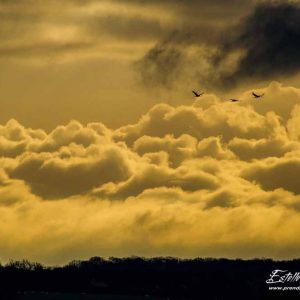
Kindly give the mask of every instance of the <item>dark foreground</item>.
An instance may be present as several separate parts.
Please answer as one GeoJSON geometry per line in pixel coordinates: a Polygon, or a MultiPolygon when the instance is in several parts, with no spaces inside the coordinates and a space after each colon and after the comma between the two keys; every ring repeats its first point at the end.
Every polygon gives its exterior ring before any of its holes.
{"type": "Polygon", "coordinates": [[[105,259],[95,257],[87,261],[75,261],[63,267],[43,267],[42,265],[25,261],[19,262],[12,262],[0,267],[0,300],[8,299],[33,300],[37,299],[54,300],[79,300],[151,299],[155,300],[164,299],[255,299],[300,299],[300,272],[300,260],[286,261],[281,262],[269,260],[251,260],[247,261],[222,259],[218,260],[209,259],[180,260],[172,258],[157,258],[151,259],[135,258],[119,259],[115,258],[105,259]],[[273,276],[273,283],[266,283],[274,269],[282,271],[277,271],[280,276],[273,276]]]}

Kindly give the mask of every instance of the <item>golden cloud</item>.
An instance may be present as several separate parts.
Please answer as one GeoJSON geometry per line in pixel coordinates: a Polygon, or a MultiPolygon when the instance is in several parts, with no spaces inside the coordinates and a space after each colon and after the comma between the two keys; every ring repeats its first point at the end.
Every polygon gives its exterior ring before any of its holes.
{"type": "MultiPolygon", "coordinates": [[[[95,255],[155,255],[253,257],[268,256],[276,258],[291,258],[298,254],[300,242],[297,232],[291,229],[300,225],[299,185],[297,180],[300,169],[300,145],[297,127],[299,116],[299,90],[292,88],[290,111],[281,117],[270,108],[263,111],[255,105],[225,102],[212,95],[204,96],[192,105],[175,107],[165,104],[156,105],[135,124],[111,130],[101,123],[82,124],[76,121],[61,125],[48,133],[41,129],[26,128],[13,119],[0,128],[0,247],[1,259],[18,258],[28,258],[49,263],[60,263],[68,260],[95,255]]],[[[281,106],[286,106],[286,99],[274,94],[274,101],[281,101],[281,106]]],[[[279,95],[290,89],[276,84],[279,95]]],[[[274,83],[264,91],[274,90],[274,83]]]]}

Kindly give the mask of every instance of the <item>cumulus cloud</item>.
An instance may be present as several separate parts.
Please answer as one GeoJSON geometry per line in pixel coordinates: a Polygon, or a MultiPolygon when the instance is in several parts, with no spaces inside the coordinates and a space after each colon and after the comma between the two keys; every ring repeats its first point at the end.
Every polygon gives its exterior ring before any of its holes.
{"type": "Polygon", "coordinates": [[[100,150],[88,148],[85,158],[75,157],[65,159],[54,155],[40,154],[25,154],[19,159],[18,164],[14,169],[7,171],[12,178],[22,179],[29,184],[33,192],[45,198],[52,198],[67,197],[73,195],[80,194],[87,191],[92,188],[107,182],[117,182],[125,179],[130,176],[130,164],[119,149],[113,148],[100,150]],[[88,152],[95,152],[94,157],[89,156],[88,152]]]}
{"type": "Polygon", "coordinates": [[[114,133],[114,139],[118,141],[125,141],[129,146],[140,137],[145,135],[163,137],[170,134],[176,137],[187,134],[200,140],[207,137],[221,135],[226,142],[234,137],[256,138],[256,139],[268,136],[280,129],[280,124],[275,115],[271,113],[264,116],[258,113],[250,107],[246,107],[235,105],[235,106],[228,102],[222,102],[218,104],[212,105],[205,109],[198,106],[180,106],[175,108],[165,104],[159,104],[152,108],[147,114],[143,116],[137,124],[122,127],[114,133]]]}
{"type": "Polygon", "coordinates": [[[184,160],[190,157],[195,156],[197,144],[197,139],[189,135],[183,135],[177,138],[171,135],[167,135],[163,137],[143,136],[137,139],[134,143],[133,148],[138,154],[143,155],[148,153],[152,153],[163,152],[168,154],[169,161],[172,166],[178,166],[184,160]]]}
{"type": "Polygon", "coordinates": [[[261,185],[264,189],[269,190],[274,190],[280,188],[287,190],[296,194],[300,194],[300,190],[297,178],[297,174],[299,174],[300,167],[300,163],[299,158],[287,158],[277,159],[271,158],[264,161],[255,163],[247,169],[242,172],[242,176],[247,179],[254,181],[261,185]]]}
{"type": "Polygon", "coordinates": [[[299,141],[300,134],[299,127],[300,119],[299,115],[300,111],[300,107],[299,104],[295,106],[291,114],[291,118],[288,120],[287,127],[290,136],[293,140],[297,140],[299,141]]]}
{"type": "Polygon", "coordinates": [[[300,170],[300,143],[298,134],[300,90],[273,83],[262,90],[267,94],[260,102],[249,98],[249,90],[241,94],[242,103],[233,103],[225,101],[214,95],[206,95],[192,104],[175,107],[165,104],[156,105],[135,123],[113,130],[100,123],[81,124],[77,120],[58,126],[49,132],[39,129],[26,128],[15,120],[11,120],[0,127],[0,244],[2,259],[17,258],[28,258],[48,263],[61,263],[75,258],[83,258],[94,255],[154,255],[251,257],[291,258],[297,255],[300,243],[297,233],[286,229],[299,225],[300,193],[297,176],[300,170]],[[281,114],[280,106],[289,108],[281,114]]]}
{"type": "Polygon", "coordinates": [[[244,160],[259,159],[270,157],[270,156],[275,157],[282,157],[286,153],[290,152],[294,150],[299,149],[299,144],[292,142],[287,139],[280,137],[272,139],[267,139],[251,140],[235,138],[231,140],[228,146],[231,151],[236,154],[239,158],[244,160]]]}
{"type": "Polygon", "coordinates": [[[149,189],[152,189],[160,187],[178,187],[185,191],[190,192],[200,190],[205,190],[216,189],[218,186],[218,179],[214,176],[206,172],[199,170],[189,170],[183,167],[175,170],[169,169],[163,166],[149,165],[144,167],[140,166],[139,171],[127,181],[118,185],[112,184],[107,185],[95,191],[95,194],[101,197],[123,199],[132,196],[136,196],[149,189]]]}
{"type": "MultiPolygon", "coordinates": [[[[143,191],[162,187],[179,188],[187,192],[202,190],[214,190],[223,185],[225,176],[215,167],[213,161],[221,161],[228,162],[232,171],[247,167],[254,160],[261,160],[271,157],[277,158],[281,161],[284,156],[299,152],[299,143],[297,134],[298,106],[300,92],[294,88],[281,86],[277,82],[264,89],[266,101],[260,101],[261,105],[254,100],[244,101],[241,105],[223,101],[214,95],[206,95],[192,105],[175,107],[165,104],[156,105],[135,124],[124,126],[112,131],[101,123],[91,123],[83,125],[77,121],[72,121],[66,125],[60,125],[49,133],[42,130],[26,128],[13,119],[0,128],[0,151],[3,157],[3,171],[13,180],[21,180],[31,189],[32,193],[44,199],[61,199],[78,195],[92,195],[99,198],[122,199],[140,195],[143,191]],[[282,116],[277,116],[280,106],[289,107],[282,116]],[[272,101],[275,105],[273,112],[271,106],[272,101]],[[289,99],[288,106],[285,102],[289,99]]],[[[254,173],[241,178],[253,179],[259,172],[255,169],[254,173]]],[[[245,92],[241,98],[247,98],[250,92],[245,92]]],[[[277,186],[284,188],[285,184],[277,186]]]]}

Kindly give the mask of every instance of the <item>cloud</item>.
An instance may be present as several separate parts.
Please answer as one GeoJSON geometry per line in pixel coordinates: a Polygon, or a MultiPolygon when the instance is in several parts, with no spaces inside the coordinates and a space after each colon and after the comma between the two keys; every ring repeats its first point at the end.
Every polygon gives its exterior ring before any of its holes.
{"type": "Polygon", "coordinates": [[[148,3],[141,0],[135,0],[131,1],[125,0],[114,0],[115,2],[124,3],[139,5],[146,8],[157,7],[161,10],[172,11],[175,13],[179,20],[190,21],[190,22],[195,21],[195,18],[199,23],[199,16],[201,16],[202,20],[209,21],[212,17],[213,21],[218,18],[229,20],[231,17],[242,13],[247,9],[253,5],[254,1],[240,0],[229,0],[226,4],[221,0],[211,0],[208,6],[207,0],[174,0],[170,1],[166,0],[155,0],[148,3]]]}
{"type": "Polygon", "coordinates": [[[271,159],[271,158],[264,161],[255,163],[247,169],[242,172],[241,176],[245,178],[256,182],[261,185],[263,189],[269,190],[273,190],[281,188],[294,193],[298,195],[300,194],[300,190],[297,178],[297,174],[299,174],[300,168],[300,162],[299,158],[271,159]]]}
{"type": "MultiPolygon", "coordinates": [[[[166,33],[174,30],[178,23],[178,18],[187,20],[185,15],[178,15],[178,2],[171,5],[167,1],[163,4],[158,2],[147,4],[136,1],[63,1],[59,2],[55,1],[46,3],[39,0],[17,0],[13,1],[1,1],[1,21],[0,35],[2,39],[2,44],[0,50],[0,58],[21,59],[47,62],[48,60],[81,58],[105,55],[109,56],[112,47],[121,48],[134,44],[138,47],[131,47],[135,53],[135,57],[140,54],[139,48],[145,49],[152,43],[163,37],[166,33]]],[[[187,3],[183,7],[191,11],[190,7],[192,3],[187,3]]]]}
{"type": "Polygon", "coordinates": [[[297,104],[299,104],[300,98],[299,89],[295,88],[291,86],[284,86],[279,82],[273,81],[265,88],[254,90],[258,93],[264,94],[264,101],[255,101],[252,94],[253,90],[249,90],[241,95],[241,99],[243,99],[243,103],[247,105],[251,105],[257,112],[264,115],[268,112],[275,112],[279,116],[286,122],[291,116],[291,114],[297,104]]]}
{"type": "Polygon", "coordinates": [[[115,182],[128,178],[131,172],[131,164],[130,162],[132,154],[123,147],[110,143],[110,132],[102,123],[91,123],[84,127],[78,122],[72,121],[65,126],[59,126],[47,135],[43,130],[38,130],[26,129],[15,120],[11,120],[4,126],[0,126],[0,151],[2,155],[8,158],[16,158],[7,164],[7,172],[11,178],[22,179],[29,185],[33,192],[47,199],[65,197],[83,193],[106,182],[115,182]]]}
{"type": "Polygon", "coordinates": [[[115,140],[120,141],[125,141],[128,145],[132,145],[139,137],[146,136],[163,137],[168,134],[177,137],[187,134],[200,140],[207,137],[222,135],[223,141],[228,141],[234,137],[241,137],[258,139],[270,135],[281,128],[276,116],[271,113],[264,116],[257,113],[250,107],[244,107],[227,102],[223,102],[218,104],[212,105],[205,109],[198,106],[180,106],[175,108],[165,104],[160,104],[153,107],[147,114],[143,116],[137,124],[122,127],[115,131],[113,135],[115,140]]]}
{"type": "Polygon", "coordinates": [[[66,197],[83,193],[90,189],[107,182],[117,182],[125,179],[130,176],[130,164],[120,149],[112,146],[111,148],[99,149],[88,148],[83,157],[74,157],[70,158],[56,157],[56,155],[38,154],[25,154],[19,158],[18,165],[13,169],[7,171],[12,178],[22,179],[28,183],[34,193],[36,193],[44,198],[55,198],[66,197]]]}
{"type": "Polygon", "coordinates": [[[213,194],[208,197],[206,207],[204,208],[209,209],[211,209],[216,207],[223,208],[228,208],[238,206],[238,205],[235,193],[231,192],[227,190],[220,190],[213,194]]]}
{"type": "Polygon", "coordinates": [[[108,15],[103,15],[95,16],[92,20],[87,20],[86,27],[88,33],[96,36],[104,33],[112,37],[121,39],[126,40],[130,40],[133,36],[136,41],[148,41],[155,40],[163,35],[164,30],[168,30],[168,25],[162,23],[159,19],[154,17],[150,18],[151,17],[146,18],[142,15],[121,14],[120,12],[116,12],[108,15]]]}
{"type": "MultiPolygon", "coordinates": [[[[282,157],[299,150],[299,142],[295,136],[297,113],[298,90],[272,83],[266,90],[266,104],[262,100],[260,107],[251,99],[248,104],[243,102],[239,105],[223,101],[214,95],[205,95],[190,106],[182,106],[175,107],[165,104],[156,105],[135,124],[124,126],[115,130],[110,130],[101,123],[91,123],[83,125],[77,121],[72,121],[65,125],[58,126],[49,133],[42,130],[26,128],[13,119],[0,128],[0,151],[4,157],[3,162],[5,171],[11,179],[24,181],[34,194],[44,199],[61,199],[78,195],[95,195],[100,198],[123,199],[141,194],[146,190],[162,187],[178,187],[187,192],[216,189],[224,183],[212,161],[226,161],[237,169],[244,168],[243,162],[271,157],[282,157]],[[273,96],[276,112],[282,106],[286,106],[283,96],[285,93],[290,98],[289,110],[285,114],[286,118],[291,115],[288,120],[281,118],[270,109],[273,96]]],[[[248,97],[249,92],[245,92],[242,97],[248,97]]]]}
{"type": "Polygon", "coordinates": [[[91,123],[84,127],[78,121],[72,121],[65,126],[59,126],[52,131],[41,143],[33,144],[31,146],[33,151],[42,152],[51,152],[59,149],[63,146],[67,146],[73,143],[86,147],[98,143],[104,144],[108,142],[110,133],[108,129],[101,123],[91,123]]]}
{"type": "Polygon", "coordinates": [[[241,55],[235,69],[228,74],[221,75],[221,79],[226,86],[234,81],[238,81],[244,79],[278,79],[288,75],[292,75],[299,72],[300,65],[296,63],[300,45],[300,24],[299,20],[300,14],[300,8],[298,4],[289,2],[268,2],[259,4],[250,15],[241,22],[231,34],[231,36],[227,37],[221,46],[219,55],[215,59],[215,66],[220,67],[234,51],[241,50],[241,55]]]}
{"type": "Polygon", "coordinates": [[[295,106],[291,114],[291,118],[288,120],[287,127],[288,132],[291,138],[299,141],[300,136],[299,127],[300,119],[299,115],[300,111],[300,107],[299,104],[295,106]]]}
{"type": "Polygon", "coordinates": [[[141,77],[142,82],[148,87],[155,87],[158,85],[162,85],[170,88],[174,81],[177,77],[182,71],[184,56],[184,52],[179,46],[169,45],[169,41],[163,41],[147,52],[143,59],[137,62],[135,66],[141,77]]]}
{"type": "MultiPolygon", "coordinates": [[[[209,256],[234,258],[238,257],[249,258],[258,257],[291,258],[298,256],[299,238],[296,232],[289,229],[299,227],[299,213],[295,210],[276,204],[272,206],[256,203],[252,205],[237,205],[235,193],[225,191],[220,193],[207,195],[200,193],[188,194],[176,189],[159,189],[128,200],[124,202],[90,201],[86,198],[44,203],[32,200],[9,207],[0,207],[1,218],[0,223],[0,247],[3,261],[10,259],[27,258],[49,264],[58,264],[67,262],[74,258],[80,259],[89,257],[96,254],[104,256],[126,256],[134,254],[148,256],[164,256],[168,255],[184,257],[209,256]]],[[[271,195],[254,190],[247,197],[262,201],[271,201],[271,195]]],[[[272,196],[274,202],[280,195],[272,196]]]]}
{"type": "Polygon", "coordinates": [[[183,135],[177,138],[171,135],[167,135],[163,138],[159,137],[143,136],[135,141],[133,147],[134,151],[135,151],[140,155],[144,155],[148,153],[155,153],[163,151],[168,154],[168,159],[172,166],[178,166],[183,161],[188,158],[194,157],[196,153],[197,139],[196,139],[189,135],[183,135]]]}
{"type": "Polygon", "coordinates": [[[184,167],[173,170],[163,166],[149,165],[145,166],[140,166],[138,171],[128,181],[116,185],[114,184],[104,185],[102,188],[95,190],[94,194],[101,198],[122,199],[132,196],[136,196],[149,189],[154,189],[159,187],[180,188],[184,191],[190,192],[199,190],[216,189],[218,186],[218,179],[214,176],[206,172],[199,170],[193,172],[186,169],[184,167]]]}
{"type": "Polygon", "coordinates": [[[36,197],[30,193],[30,189],[26,183],[22,181],[18,180],[14,180],[7,177],[5,178],[0,178],[0,207],[11,207],[14,205],[23,203],[27,201],[32,201],[36,200],[36,197]]]}
{"type": "Polygon", "coordinates": [[[5,157],[16,157],[21,154],[25,152],[27,147],[30,142],[34,143],[38,143],[42,141],[46,137],[46,133],[43,130],[39,129],[38,130],[26,129],[20,124],[16,120],[12,119],[13,120],[8,121],[5,126],[0,126],[0,154],[5,157]]]}
{"type": "Polygon", "coordinates": [[[206,157],[204,156],[212,157],[216,159],[232,159],[234,158],[234,154],[230,150],[225,147],[227,146],[222,145],[222,142],[219,137],[210,137],[200,141],[197,147],[197,156],[200,157],[206,157]]]}
{"type": "Polygon", "coordinates": [[[139,195],[145,190],[163,187],[177,187],[188,192],[205,189],[216,189],[222,180],[213,167],[207,167],[210,161],[226,161],[233,165],[247,161],[272,157],[280,158],[299,150],[299,143],[295,136],[297,113],[298,90],[272,83],[265,91],[267,100],[259,106],[251,102],[239,105],[222,101],[214,95],[206,95],[192,105],[174,107],[164,104],[156,105],[135,124],[124,126],[113,131],[108,129],[101,123],[92,123],[85,125],[75,121],[57,127],[49,133],[39,129],[35,130],[26,128],[13,119],[0,128],[0,151],[4,157],[3,163],[6,172],[11,179],[23,180],[31,189],[34,194],[46,199],[59,199],[92,193],[99,196],[120,199],[139,195]],[[291,115],[288,120],[281,118],[271,111],[271,102],[273,97],[276,111],[282,106],[286,106],[283,96],[285,94],[290,98],[289,110],[285,114],[285,118],[291,115]],[[193,160],[198,169],[191,168],[193,160]]]}
{"type": "MultiPolygon", "coordinates": [[[[55,61],[68,61],[80,58],[104,57],[112,57],[112,53],[120,59],[120,48],[130,47],[131,59],[136,59],[158,40],[164,40],[167,35],[184,28],[184,32],[192,30],[195,42],[203,41],[211,43],[222,26],[238,15],[243,15],[247,8],[252,7],[252,2],[231,0],[225,4],[221,1],[215,0],[208,5],[206,0],[200,1],[153,1],[149,2],[120,0],[106,1],[81,0],[44,2],[39,0],[15,0],[13,1],[1,1],[0,20],[0,36],[2,40],[0,51],[0,58],[17,61],[24,60],[32,62],[47,63],[55,61]]],[[[156,50],[166,52],[163,56],[179,57],[174,52],[159,41],[160,46],[156,50]]],[[[158,60],[164,68],[166,63],[163,58],[158,60]]],[[[159,56],[154,49],[149,56],[159,56]]],[[[152,58],[148,56],[150,64],[152,58]]],[[[154,72],[156,76],[160,72],[154,72]]]]}
{"type": "Polygon", "coordinates": [[[229,142],[228,148],[236,154],[239,158],[244,160],[259,159],[270,157],[282,157],[286,153],[299,149],[299,144],[291,142],[289,140],[282,137],[278,137],[273,139],[267,139],[251,140],[235,138],[229,142]]]}
{"type": "MultiPolygon", "coordinates": [[[[199,28],[207,26],[200,21],[190,26],[182,27],[170,34],[155,45],[138,63],[142,81],[147,85],[165,87],[177,86],[182,81],[186,83],[193,82],[195,86],[199,82],[207,88],[231,89],[236,87],[238,83],[272,80],[280,80],[284,78],[293,76],[299,73],[299,66],[297,60],[300,44],[300,24],[299,20],[300,12],[299,4],[295,2],[281,1],[277,2],[271,1],[258,2],[256,6],[248,5],[248,15],[239,14],[239,21],[234,25],[228,22],[231,26],[223,26],[206,30],[212,38],[207,41],[199,28]]],[[[244,13],[242,8],[240,11],[244,13]]]]}
{"type": "Polygon", "coordinates": [[[156,105],[135,123],[112,130],[100,123],[83,124],[75,120],[49,131],[27,128],[15,120],[11,120],[0,127],[0,248],[2,260],[26,258],[48,263],[63,263],[75,258],[84,258],[95,255],[110,256],[142,255],[146,256],[171,255],[183,257],[192,256],[217,256],[251,258],[256,257],[291,258],[297,256],[300,244],[297,232],[291,232],[289,228],[299,226],[300,194],[297,176],[300,170],[300,145],[298,132],[299,100],[299,90],[274,83],[263,89],[267,96],[257,102],[252,99],[249,91],[240,94],[241,104],[224,101],[215,95],[205,95],[190,105],[173,106],[165,104],[156,105]]]}
{"type": "MultiPolygon", "coordinates": [[[[49,132],[42,129],[31,129],[12,119],[0,127],[0,250],[2,261],[26,258],[52,264],[64,263],[75,258],[85,258],[96,255],[107,256],[141,255],[145,256],[170,255],[183,257],[198,256],[293,258],[299,254],[300,242],[298,232],[289,229],[299,227],[300,193],[297,180],[300,167],[299,115],[300,89],[274,82],[255,91],[265,93],[264,99],[254,100],[250,90],[238,94],[239,103],[232,103],[213,94],[207,94],[188,105],[172,105],[164,103],[155,105],[136,122],[112,130],[99,122],[84,124],[75,120],[58,126],[49,132]]],[[[90,55],[97,58],[104,53],[109,57],[117,50],[119,60],[121,53],[129,48],[133,58],[143,57],[136,65],[149,87],[164,86],[175,88],[209,85],[233,86],[231,84],[295,74],[299,65],[294,60],[298,47],[298,5],[289,3],[260,3],[252,11],[250,1],[194,1],[61,1],[47,2],[36,0],[1,1],[0,36],[2,40],[0,56],[20,59],[37,58],[42,60],[52,55],[80,58],[90,55]],[[232,23],[241,18],[238,26],[232,23]],[[285,44],[284,36],[291,37],[285,44]],[[243,18],[247,10],[249,15],[243,18]]],[[[72,105],[78,103],[68,96],[68,107],[72,115],[72,105]]],[[[139,103],[147,103],[144,90],[139,99],[139,103]]],[[[117,96],[127,105],[126,96],[120,97],[118,81],[117,96]]],[[[126,119],[131,110],[127,106],[122,115],[126,119]]],[[[90,85],[80,81],[85,91],[90,85]]],[[[68,79],[69,73],[64,73],[63,78],[68,79]]]]}

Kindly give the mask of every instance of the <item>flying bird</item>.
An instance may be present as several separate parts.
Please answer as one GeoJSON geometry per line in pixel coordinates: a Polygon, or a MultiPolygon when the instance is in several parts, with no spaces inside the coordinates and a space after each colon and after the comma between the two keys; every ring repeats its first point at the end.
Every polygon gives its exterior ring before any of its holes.
{"type": "Polygon", "coordinates": [[[235,99],[230,99],[231,102],[239,102],[241,100],[235,99]]]}
{"type": "Polygon", "coordinates": [[[197,98],[202,96],[204,93],[197,93],[196,91],[192,91],[195,96],[196,98],[197,96],[197,98]]]}
{"type": "Polygon", "coordinates": [[[265,95],[263,94],[259,95],[254,92],[252,92],[252,95],[255,97],[253,98],[259,99],[257,98],[261,98],[265,95]]]}

